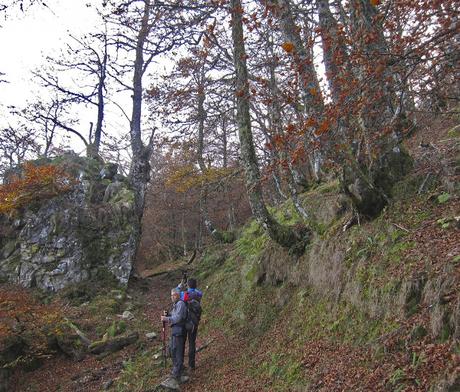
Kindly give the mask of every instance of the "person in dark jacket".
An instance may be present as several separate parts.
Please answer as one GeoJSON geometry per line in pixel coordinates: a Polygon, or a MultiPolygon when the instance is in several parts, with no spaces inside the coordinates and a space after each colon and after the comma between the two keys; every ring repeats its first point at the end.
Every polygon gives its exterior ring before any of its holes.
{"type": "Polygon", "coordinates": [[[183,364],[184,360],[184,353],[186,333],[185,328],[185,323],[187,315],[187,308],[185,302],[180,299],[181,293],[178,288],[171,289],[171,298],[173,305],[169,316],[161,315],[161,322],[167,322],[171,327],[171,354],[173,365],[171,376],[160,385],[172,389],[179,389],[179,384],[188,381],[188,376],[183,375],[184,368],[183,364]]]}
{"type": "MultiPolygon", "coordinates": [[[[195,361],[196,349],[196,341],[198,330],[198,324],[191,330],[187,330],[187,334],[186,339],[189,343],[189,347],[188,360],[189,369],[193,371],[196,365],[195,361]]],[[[201,302],[202,296],[203,295],[201,291],[196,288],[197,284],[196,279],[189,278],[187,282],[188,289],[185,292],[181,292],[181,299],[186,302],[190,300],[194,299],[201,302]]]]}

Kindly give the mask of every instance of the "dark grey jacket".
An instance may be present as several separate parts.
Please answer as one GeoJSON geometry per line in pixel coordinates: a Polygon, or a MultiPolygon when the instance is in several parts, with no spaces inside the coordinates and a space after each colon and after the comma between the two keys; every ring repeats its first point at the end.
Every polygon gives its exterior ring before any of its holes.
{"type": "Polygon", "coordinates": [[[169,317],[168,318],[169,323],[171,326],[173,336],[179,336],[185,334],[185,323],[187,315],[187,308],[185,302],[179,299],[173,306],[169,317]]]}

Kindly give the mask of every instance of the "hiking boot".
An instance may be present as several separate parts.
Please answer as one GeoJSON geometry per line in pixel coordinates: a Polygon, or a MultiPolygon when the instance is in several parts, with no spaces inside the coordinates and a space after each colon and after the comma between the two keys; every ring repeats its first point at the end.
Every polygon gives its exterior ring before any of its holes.
{"type": "Polygon", "coordinates": [[[174,377],[169,377],[160,384],[160,386],[171,390],[180,390],[180,388],[178,380],[174,377]]]}
{"type": "Polygon", "coordinates": [[[190,378],[188,375],[182,375],[180,378],[180,384],[182,384],[188,382],[190,378]]]}

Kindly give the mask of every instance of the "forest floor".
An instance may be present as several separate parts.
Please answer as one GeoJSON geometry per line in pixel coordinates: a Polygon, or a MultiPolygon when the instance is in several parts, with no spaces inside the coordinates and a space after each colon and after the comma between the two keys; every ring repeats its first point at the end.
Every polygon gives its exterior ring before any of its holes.
{"type": "MultiPolygon", "coordinates": [[[[432,375],[444,368],[447,361],[451,362],[451,373],[460,372],[460,355],[451,361],[452,348],[446,343],[430,343],[420,347],[420,356],[407,359],[398,353],[387,355],[377,363],[366,347],[352,347],[319,339],[304,342],[303,347],[294,346],[286,335],[282,317],[256,342],[242,332],[226,333],[230,328],[217,328],[206,325],[208,319],[220,316],[207,314],[198,334],[197,347],[210,344],[197,354],[197,367],[189,382],[182,386],[182,391],[207,391],[211,392],[228,391],[248,391],[305,390],[305,386],[294,389],[281,389],[274,380],[281,370],[275,368],[262,372],[253,371],[269,358],[273,359],[272,346],[283,347],[284,352],[290,355],[295,350],[296,366],[292,368],[295,373],[316,374],[309,382],[310,390],[323,391],[369,391],[386,390],[393,381],[397,384],[402,376],[406,386],[403,391],[425,391],[432,375]],[[397,375],[394,371],[398,362],[400,371],[397,375]]],[[[138,342],[101,359],[89,353],[80,362],[60,354],[45,361],[37,369],[28,371],[18,370],[12,375],[11,392],[91,391],[132,391],[147,392],[156,390],[155,386],[168,375],[171,365],[170,360],[166,369],[161,366],[161,358],[153,358],[162,346],[160,317],[162,310],[170,307],[170,289],[180,281],[181,271],[170,272],[150,278],[133,280],[127,290],[128,300],[134,303],[133,313],[136,320],[127,322],[129,330],[140,330],[140,338],[138,342]],[[144,335],[152,330],[158,334],[157,340],[150,341],[144,335]]],[[[454,196],[454,201],[449,204],[432,204],[431,213],[416,229],[410,231],[409,237],[417,246],[409,250],[413,259],[423,259],[423,255],[430,255],[434,271],[439,270],[460,253],[460,237],[458,228],[446,231],[435,217],[455,215],[456,219],[460,209],[460,199],[454,196]]],[[[415,160],[414,174],[424,178],[437,175],[443,168],[446,161],[458,159],[458,141],[443,140],[445,133],[440,134],[438,129],[448,129],[449,124],[440,124],[416,135],[406,144],[415,160]]],[[[97,320],[109,323],[120,317],[116,313],[106,316],[101,308],[101,314],[91,318],[82,307],[76,307],[63,303],[67,317],[80,326],[86,326],[89,338],[96,339],[98,335],[91,324],[97,320]]],[[[407,339],[411,325],[422,323],[425,316],[421,311],[396,333],[384,337],[384,346],[390,350],[398,339],[407,339]]],[[[410,209],[422,211],[427,208],[426,200],[410,204],[410,209]]],[[[456,258],[455,274],[460,283],[460,264],[456,258]]],[[[451,173],[450,181],[459,182],[459,173],[451,173]]],[[[410,267],[416,270],[423,267],[415,264],[410,267]]],[[[403,272],[395,270],[388,273],[399,274],[403,272]]],[[[406,232],[405,222],[400,222],[406,232]]]]}
{"type": "MultiPolygon", "coordinates": [[[[161,348],[161,327],[160,316],[163,310],[170,308],[170,289],[179,283],[180,271],[176,274],[170,273],[131,284],[127,292],[139,306],[134,313],[151,327],[151,331],[157,332],[159,338],[150,343],[143,335],[137,344],[129,346],[102,359],[90,354],[77,361],[62,354],[45,361],[39,368],[31,371],[16,371],[11,380],[11,392],[55,392],[118,390],[117,379],[127,363],[138,355],[140,350],[145,350],[153,357],[155,352],[161,348]]],[[[261,390],[264,386],[241,373],[235,373],[234,366],[246,351],[246,340],[228,336],[221,332],[215,330],[208,332],[204,336],[198,335],[197,348],[207,346],[197,354],[197,365],[189,383],[182,385],[181,391],[244,391],[261,390]]],[[[133,386],[131,390],[127,381],[122,389],[126,391],[153,391],[158,383],[168,376],[172,361],[168,360],[167,369],[156,366],[152,373],[153,377],[143,387],[133,386]]],[[[73,320],[79,322],[75,317],[78,313],[68,310],[74,316],[73,320]]],[[[188,361],[186,351],[185,363],[188,361]]]]}

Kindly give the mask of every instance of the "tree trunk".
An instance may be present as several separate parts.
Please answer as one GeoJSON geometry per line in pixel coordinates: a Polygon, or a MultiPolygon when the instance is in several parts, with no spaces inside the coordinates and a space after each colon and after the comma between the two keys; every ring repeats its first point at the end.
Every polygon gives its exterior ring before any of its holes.
{"type": "Polygon", "coordinates": [[[329,0],[317,0],[317,4],[323,51],[323,56],[326,73],[331,93],[334,103],[339,103],[342,91],[343,83],[340,83],[340,78],[345,76],[350,73],[349,68],[348,56],[343,38],[339,30],[338,25],[329,7],[329,0]]]}
{"type": "Polygon", "coordinates": [[[389,65],[388,48],[381,26],[376,22],[377,10],[368,0],[352,0],[350,4],[351,15],[350,17],[354,51],[359,54],[361,61],[356,68],[362,92],[360,98],[362,104],[358,116],[358,120],[364,145],[364,154],[360,153],[361,147],[349,163],[344,164],[341,182],[345,193],[349,195],[358,212],[366,216],[373,217],[379,214],[388,202],[393,185],[403,177],[412,168],[412,161],[408,154],[400,148],[398,131],[395,126],[403,112],[396,108],[396,97],[394,89],[394,76],[389,65]]]}
{"type": "Polygon", "coordinates": [[[141,27],[136,40],[136,45],[133,80],[133,91],[132,98],[133,104],[130,128],[130,136],[132,152],[132,161],[130,171],[130,179],[134,192],[134,206],[135,210],[134,225],[134,248],[136,253],[141,235],[141,223],[144,210],[146,189],[150,178],[150,160],[153,148],[153,134],[149,143],[146,147],[142,140],[141,122],[142,108],[142,94],[143,90],[142,83],[142,78],[145,70],[144,63],[144,48],[151,26],[149,22],[151,0],[145,0],[143,14],[141,23],[141,27]]]}
{"type": "Polygon", "coordinates": [[[246,62],[246,54],[244,42],[242,15],[243,11],[240,0],[231,0],[233,53],[236,75],[237,117],[238,132],[239,136],[241,151],[241,158],[245,170],[246,180],[246,186],[252,211],[257,220],[267,232],[271,239],[284,247],[293,248],[302,243],[299,250],[303,252],[306,238],[300,238],[307,235],[306,229],[303,233],[296,233],[291,229],[281,225],[269,214],[262,196],[262,188],[260,182],[260,174],[256,156],[251,128],[251,124],[249,106],[249,91],[248,74],[246,62]]]}
{"type": "MultiPolygon", "coordinates": [[[[292,53],[297,72],[301,83],[300,87],[302,94],[302,99],[306,116],[320,123],[322,119],[324,110],[324,102],[314,66],[312,49],[305,46],[300,33],[300,28],[296,25],[289,0],[265,0],[266,4],[270,7],[280,21],[282,31],[285,41],[292,44],[294,48],[292,53]]],[[[321,150],[313,149],[312,160],[311,166],[315,177],[319,181],[322,162],[321,150]]],[[[308,142],[315,141],[314,129],[310,127],[307,137],[308,142]]]]}
{"type": "Polygon", "coordinates": [[[208,231],[213,239],[220,242],[224,242],[224,236],[219,230],[215,228],[209,215],[207,204],[208,186],[206,182],[206,174],[208,170],[205,164],[203,156],[204,146],[204,133],[206,114],[204,106],[205,98],[205,88],[204,83],[205,77],[204,72],[204,68],[201,68],[198,80],[197,93],[198,91],[197,104],[198,126],[197,160],[204,179],[201,184],[201,196],[200,194],[201,201],[200,205],[205,227],[208,231]]]}
{"type": "MultiPolygon", "coordinates": [[[[308,214],[301,204],[298,195],[297,187],[296,185],[303,180],[305,185],[306,181],[304,177],[302,178],[298,172],[293,166],[291,160],[286,151],[288,146],[282,146],[278,153],[275,148],[274,153],[279,156],[278,161],[281,161],[281,167],[286,177],[291,198],[295,208],[298,213],[304,220],[308,220],[308,214]]],[[[274,133],[283,136],[283,128],[282,123],[281,108],[277,97],[281,96],[278,87],[276,77],[275,66],[273,62],[270,62],[269,67],[270,80],[269,85],[271,96],[271,123],[274,133]]]]}
{"type": "Polygon", "coordinates": [[[96,126],[93,143],[94,147],[94,151],[97,155],[99,153],[102,134],[102,130],[104,117],[105,102],[105,98],[104,94],[106,77],[107,65],[108,58],[107,43],[107,37],[105,34],[104,39],[104,51],[103,56],[98,65],[99,69],[99,75],[98,73],[99,82],[97,90],[97,119],[96,126]]]}

